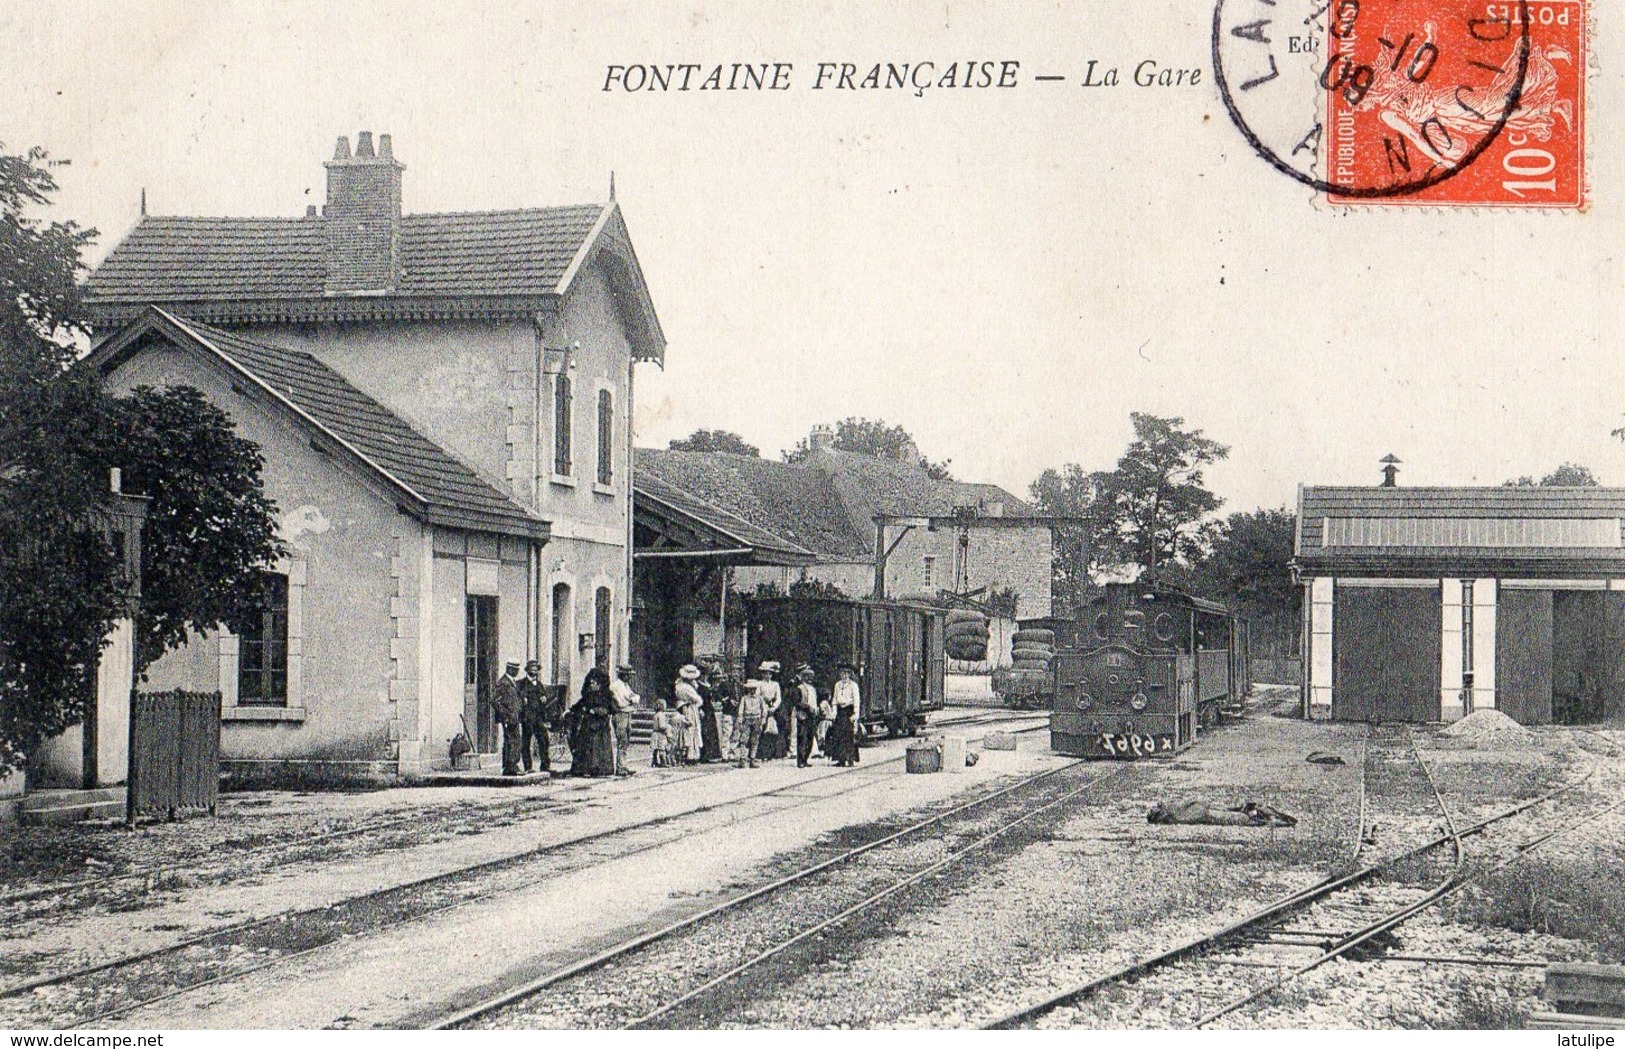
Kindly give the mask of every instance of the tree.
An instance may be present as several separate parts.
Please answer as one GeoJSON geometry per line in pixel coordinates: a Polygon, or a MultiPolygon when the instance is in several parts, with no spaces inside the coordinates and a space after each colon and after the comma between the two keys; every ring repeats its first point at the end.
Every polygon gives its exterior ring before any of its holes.
{"type": "Polygon", "coordinates": [[[1059,469],[1046,469],[1030,486],[1028,495],[1042,515],[1074,519],[1057,523],[1053,528],[1052,589],[1055,606],[1059,609],[1075,608],[1085,600],[1093,576],[1121,559],[1116,509],[1107,495],[1107,472],[1087,472],[1077,464],[1069,464],[1059,469]]]}
{"type": "MultiPolygon", "coordinates": [[[[921,455],[913,437],[901,425],[890,425],[882,420],[848,416],[835,425],[832,448],[882,458],[915,463],[935,480],[952,480],[950,460],[932,461],[921,455]]],[[[782,456],[785,462],[796,463],[805,460],[812,451],[810,439],[804,438],[782,456]]]]}
{"type": "Polygon", "coordinates": [[[1135,562],[1155,574],[1160,564],[1191,560],[1202,553],[1212,536],[1208,517],[1223,501],[1205,487],[1203,468],[1227,457],[1230,449],[1204,436],[1200,430],[1185,430],[1183,418],[1163,418],[1141,413],[1131,413],[1135,436],[1114,470],[1104,479],[1104,494],[1116,510],[1118,535],[1135,562]]]}
{"type": "Polygon", "coordinates": [[[676,439],[669,442],[669,449],[678,451],[730,453],[752,457],[759,457],[760,453],[759,449],[745,441],[743,437],[734,432],[722,430],[698,429],[686,438],[676,439]]]}
{"type": "Polygon", "coordinates": [[[1596,487],[1600,483],[1587,466],[1565,462],[1537,481],[1527,475],[1503,483],[1503,487],[1552,487],[1556,486],[1579,487],[1596,487]]]}
{"type": "Polygon", "coordinates": [[[193,632],[240,622],[246,603],[257,597],[258,569],[280,556],[274,506],[261,494],[259,449],[234,435],[228,418],[187,386],[110,398],[90,370],[75,366],[74,338],[86,334],[78,316],[82,250],[95,234],[70,222],[46,224],[29,216],[28,209],[47,205],[56,189],[38,149],[21,156],[0,156],[0,773],[19,768],[40,744],[80,721],[94,686],[98,656],[113,623],[125,613],[122,562],[98,523],[109,504],[109,468],[123,468],[131,491],[150,495],[137,642],[138,670],[193,632]]]}
{"type": "Polygon", "coordinates": [[[1216,530],[1208,555],[1193,565],[1192,578],[1200,594],[1223,601],[1255,624],[1255,638],[1279,652],[1290,652],[1297,633],[1302,597],[1300,588],[1293,583],[1290,565],[1294,555],[1297,518],[1292,511],[1281,508],[1231,514],[1216,530]]]}
{"type": "Polygon", "coordinates": [[[44,166],[45,154],[36,148],[20,156],[0,154],[0,773],[16,770],[39,745],[82,719],[85,700],[94,686],[97,659],[110,629],[122,610],[119,562],[94,521],[107,506],[109,487],[98,453],[106,438],[102,395],[91,377],[67,370],[74,357],[71,340],[82,331],[76,320],[81,250],[95,234],[70,222],[42,223],[28,211],[48,204],[57,187],[44,166]]]}
{"type": "Polygon", "coordinates": [[[125,473],[128,488],[151,498],[143,534],[144,556],[141,611],[137,622],[136,670],[139,675],[166,651],[185,643],[190,633],[202,633],[224,624],[237,631],[264,598],[262,570],[285,553],[277,535],[276,506],[263,494],[261,475],[263,460],[256,444],[236,435],[231,419],[194,388],[182,386],[157,390],[140,386],[116,402],[117,442],[114,452],[125,473]]]}

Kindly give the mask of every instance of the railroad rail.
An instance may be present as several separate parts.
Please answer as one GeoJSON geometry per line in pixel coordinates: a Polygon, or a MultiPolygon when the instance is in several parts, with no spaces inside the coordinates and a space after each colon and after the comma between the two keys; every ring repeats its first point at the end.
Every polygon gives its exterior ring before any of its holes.
{"type": "MultiPolygon", "coordinates": [[[[426,1027],[437,1030],[460,1028],[526,1000],[547,989],[605,968],[634,954],[696,928],[743,905],[800,884],[875,851],[915,837],[928,830],[1088,763],[1076,760],[1024,778],[1001,789],[914,822],[905,827],[727,899],[654,930],[630,938],[589,957],[433,1020],[426,1027]]],[[[1015,829],[1106,782],[1125,774],[1133,765],[1114,765],[1037,807],[1029,807],[937,861],[886,881],[879,889],[870,890],[832,916],[794,934],[633,1020],[628,1029],[651,1026],[793,947],[936,874],[1015,829]]]]}
{"type": "MultiPolygon", "coordinates": [[[[58,881],[0,892],[0,908],[9,908],[38,899],[69,896],[86,891],[103,891],[121,884],[139,884],[169,872],[171,864],[134,866],[121,871],[58,881]]],[[[286,852],[306,852],[317,846],[378,834],[400,828],[420,826],[424,818],[421,810],[365,822],[287,841],[272,842],[255,848],[233,850],[234,861],[272,856],[286,852]]],[[[963,728],[1015,723],[1030,719],[1033,713],[990,709],[974,711],[933,721],[927,729],[963,728]]],[[[556,799],[530,795],[512,800],[522,813],[546,810],[556,799]]],[[[659,787],[682,783],[703,772],[663,777],[659,787]]],[[[488,816],[492,808],[483,808],[467,817],[474,821],[488,816]]],[[[497,806],[505,812],[511,811],[510,802],[505,800],[497,806]]],[[[879,763],[903,760],[899,757],[882,759],[879,763]]],[[[218,850],[222,843],[215,843],[210,850],[218,850]]],[[[453,825],[451,832],[456,833],[460,823],[453,825]]]]}
{"type": "MultiPolygon", "coordinates": [[[[1033,1024],[1059,1009],[1078,1004],[1111,987],[1122,985],[1174,964],[1202,958],[1215,949],[1232,947],[1253,935],[1268,942],[1272,934],[1284,930],[1283,921],[1316,904],[1449,846],[1455,854],[1447,875],[1417,897],[1389,909],[1348,932],[1326,933],[1322,930],[1296,930],[1303,938],[1296,946],[1318,946],[1310,941],[1323,934],[1331,940],[1318,956],[1224,1004],[1195,1017],[1192,1026],[1201,1027],[1237,1011],[1313,969],[1369,943],[1475,880],[1464,876],[1466,839],[1574,791],[1590,780],[1595,771],[1461,828],[1456,825],[1415,745],[1413,733],[1411,747],[1445,820],[1446,831],[1400,852],[1284,896],[1245,917],[1158,954],[998,1016],[978,1025],[985,1029],[1011,1029],[1033,1024]]],[[[1518,846],[1508,864],[1544,842],[1625,806],[1624,798],[1518,846]]],[[[1361,841],[1365,838],[1364,786],[1362,781],[1361,841]]],[[[1245,962],[1244,967],[1264,967],[1263,963],[1245,962]]],[[[1217,964],[1236,964],[1234,960],[1215,959],[1217,964]]],[[[1291,940],[1277,937],[1277,944],[1291,940]]]]}
{"type": "MultiPolygon", "coordinates": [[[[786,803],[732,819],[719,826],[734,826],[872,787],[881,780],[873,773],[904,760],[901,752],[844,772],[815,777],[819,780],[838,775],[848,783],[840,790],[815,796],[795,796],[809,781],[805,779],[742,797],[735,797],[549,843],[526,851],[466,865],[310,907],[287,910],[209,929],[188,937],[80,967],[40,975],[0,988],[0,1000],[17,998],[39,989],[97,978],[98,986],[116,986],[104,976],[204,948],[224,951],[261,932],[284,940],[300,922],[309,926],[301,946],[220,971],[205,958],[187,957],[188,966],[208,973],[201,979],[184,979],[161,991],[68,1021],[74,1027],[96,1026],[205,987],[227,982],[312,954],[359,932],[377,932],[524,887],[670,845],[687,832],[678,825],[693,817],[728,809],[754,799],[784,797],[786,803]],[[670,825],[677,830],[607,855],[588,855],[571,862],[573,853],[643,831],[658,831],[670,825]],[[471,879],[501,875],[524,870],[524,878],[481,889],[469,886],[471,879]],[[562,861],[533,873],[529,867],[543,857],[562,861]]],[[[975,720],[976,726],[1010,725],[1039,720],[1030,716],[975,720]]],[[[1012,731],[1020,734],[1041,731],[1048,726],[1042,722],[1012,731]]]]}

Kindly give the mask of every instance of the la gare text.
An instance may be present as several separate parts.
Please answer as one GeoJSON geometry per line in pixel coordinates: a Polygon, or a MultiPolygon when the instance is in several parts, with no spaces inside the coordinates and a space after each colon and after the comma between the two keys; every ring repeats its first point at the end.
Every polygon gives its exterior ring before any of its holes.
{"type": "MultiPolygon", "coordinates": [[[[725,63],[607,64],[602,92],[651,93],[725,91],[787,91],[798,86],[821,91],[902,91],[922,95],[928,90],[976,90],[1017,88],[1023,80],[1019,60],[970,60],[946,62],[933,61],[884,63],[819,62],[798,71],[795,62],[725,63]]],[[[1069,76],[1041,75],[1032,79],[1050,82],[1062,81],[1085,87],[1115,87],[1125,83],[1140,87],[1194,87],[1204,82],[1203,69],[1166,66],[1153,59],[1146,59],[1128,68],[1089,59],[1081,73],[1069,76]]]]}

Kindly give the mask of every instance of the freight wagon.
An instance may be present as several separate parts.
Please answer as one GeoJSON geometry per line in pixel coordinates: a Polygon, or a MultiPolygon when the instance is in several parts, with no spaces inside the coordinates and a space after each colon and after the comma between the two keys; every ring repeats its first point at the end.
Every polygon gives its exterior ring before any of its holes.
{"type": "Polygon", "coordinates": [[[839,664],[849,663],[857,669],[861,692],[860,717],[866,732],[912,736],[925,722],[927,713],[943,708],[946,661],[944,650],[945,613],[941,609],[912,603],[863,601],[832,598],[774,597],[748,600],[747,676],[765,659],[781,662],[786,693],[790,690],[796,665],[806,662],[814,667],[820,697],[831,693],[839,664]]]}
{"type": "Polygon", "coordinates": [[[1170,590],[1127,584],[1109,584],[1082,610],[1071,645],[1056,652],[1053,669],[1055,681],[1051,721],[1051,748],[1062,754],[1095,758],[1131,758],[1173,754],[1185,748],[1227,708],[1239,708],[1251,684],[1249,624],[1221,605],[1170,590]]]}

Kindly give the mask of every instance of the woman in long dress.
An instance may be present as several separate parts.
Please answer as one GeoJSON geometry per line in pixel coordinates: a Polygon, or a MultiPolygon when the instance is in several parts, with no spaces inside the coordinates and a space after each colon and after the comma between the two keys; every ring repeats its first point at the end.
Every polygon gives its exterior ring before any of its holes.
{"type": "Polygon", "coordinates": [[[703,673],[701,679],[694,684],[701,698],[699,710],[701,747],[698,759],[703,763],[717,763],[723,761],[723,755],[719,725],[720,698],[714,685],[703,673]]]}
{"type": "Polygon", "coordinates": [[[860,691],[855,676],[855,667],[844,665],[839,668],[839,678],[833,689],[835,716],[831,722],[825,741],[826,751],[835,764],[849,768],[858,762],[857,727],[860,705],[860,691]]]}
{"type": "Polygon", "coordinates": [[[781,668],[778,661],[765,661],[759,665],[758,693],[762,701],[765,713],[763,730],[757,750],[757,757],[761,760],[769,760],[782,756],[780,747],[783,734],[779,716],[783,706],[782,692],[777,678],[781,668]]]}
{"type": "Polygon", "coordinates": [[[700,742],[699,710],[702,698],[694,686],[701,676],[698,668],[691,663],[680,668],[674,687],[678,731],[674,740],[674,749],[682,763],[693,763],[699,759],[701,747],[700,742]]]}
{"type": "Polygon", "coordinates": [[[614,704],[607,672],[595,666],[584,678],[579,705],[581,709],[582,752],[585,759],[585,774],[594,777],[606,777],[615,775],[615,748],[612,719],[614,704]]]}

